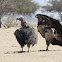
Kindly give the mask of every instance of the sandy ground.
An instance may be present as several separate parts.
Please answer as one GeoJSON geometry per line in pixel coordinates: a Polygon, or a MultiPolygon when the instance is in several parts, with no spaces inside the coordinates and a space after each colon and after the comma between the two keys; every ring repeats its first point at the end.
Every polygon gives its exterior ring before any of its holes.
{"type": "Polygon", "coordinates": [[[14,35],[14,31],[18,28],[12,28],[6,29],[0,28],[0,62],[62,62],[62,47],[58,46],[50,45],[49,47],[49,51],[43,51],[47,48],[46,47],[45,39],[41,37],[39,33],[38,34],[38,43],[33,47],[31,46],[29,54],[27,51],[28,49],[25,45],[24,50],[26,52],[22,53],[20,52],[21,50],[20,46],[17,41],[14,35]]]}

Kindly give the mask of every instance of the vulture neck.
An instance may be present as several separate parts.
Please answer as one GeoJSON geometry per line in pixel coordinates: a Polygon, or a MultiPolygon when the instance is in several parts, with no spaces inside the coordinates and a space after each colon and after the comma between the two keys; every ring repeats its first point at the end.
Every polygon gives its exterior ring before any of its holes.
{"type": "Polygon", "coordinates": [[[28,27],[27,23],[23,20],[22,22],[21,20],[21,26],[24,27],[28,27]]]}

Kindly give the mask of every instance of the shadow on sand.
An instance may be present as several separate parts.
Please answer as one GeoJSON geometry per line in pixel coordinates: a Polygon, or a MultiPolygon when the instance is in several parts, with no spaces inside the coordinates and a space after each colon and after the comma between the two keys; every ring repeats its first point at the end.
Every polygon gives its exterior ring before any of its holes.
{"type": "MultiPolygon", "coordinates": [[[[41,52],[42,51],[48,52],[45,50],[37,50],[41,52]]],[[[47,50],[50,51],[61,51],[59,50],[47,50]]]]}
{"type": "Polygon", "coordinates": [[[61,51],[59,50],[47,50],[49,51],[43,50],[40,50],[36,51],[28,51],[30,52],[26,51],[21,52],[23,51],[10,51],[3,53],[6,54],[11,54],[22,53],[26,53],[37,52],[46,52],[50,51],[48,52],[53,51],[61,51]]]}
{"type": "Polygon", "coordinates": [[[6,54],[10,54],[21,53],[26,53],[28,51],[22,51],[24,52],[20,51],[10,51],[3,53],[6,54]]]}

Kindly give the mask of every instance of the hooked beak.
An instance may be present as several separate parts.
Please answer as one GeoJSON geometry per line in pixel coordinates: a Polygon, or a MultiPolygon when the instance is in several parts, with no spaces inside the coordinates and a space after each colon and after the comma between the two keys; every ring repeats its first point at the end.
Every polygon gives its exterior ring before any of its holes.
{"type": "Polygon", "coordinates": [[[16,20],[19,20],[19,18],[16,18],[16,20]]]}

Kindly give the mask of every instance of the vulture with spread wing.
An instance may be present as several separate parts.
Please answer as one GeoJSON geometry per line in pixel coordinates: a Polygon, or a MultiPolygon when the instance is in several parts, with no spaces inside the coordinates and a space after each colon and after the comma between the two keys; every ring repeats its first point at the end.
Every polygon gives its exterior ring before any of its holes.
{"type": "Polygon", "coordinates": [[[21,25],[22,27],[18,29],[14,32],[14,36],[15,35],[18,42],[21,46],[22,50],[23,53],[23,48],[27,43],[28,51],[29,52],[30,45],[35,46],[33,45],[37,44],[37,37],[38,39],[37,35],[37,31],[33,28],[29,27],[29,26],[23,18],[23,17],[18,18],[16,19],[21,21],[21,25]]]}
{"type": "Polygon", "coordinates": [[[35,16],[38,20],[38,26],[37,27],[39,32],[46,40],[47,47],[46,50],[48,50],[48,45],[49,47],[50,43],[54,45],[58,45],[62,46],[62,26],[59,22],[59,21],[48,16],[42,14],[38,14],[35,16]],[[52,28],[56,29],[55,30],[53,34],[52,28]]]}

